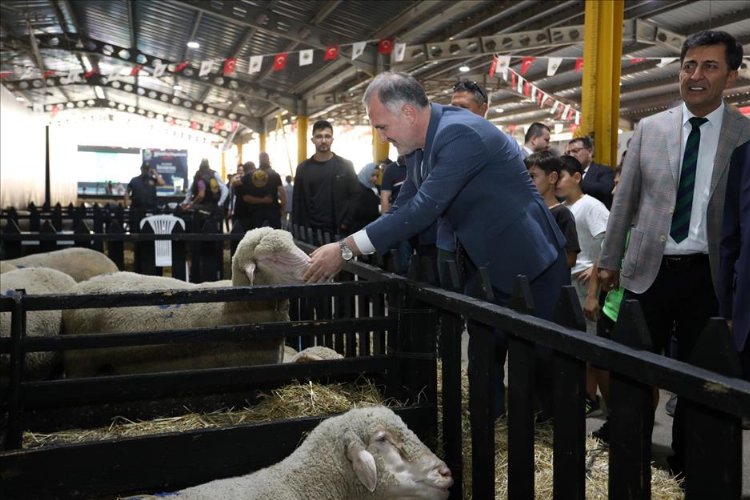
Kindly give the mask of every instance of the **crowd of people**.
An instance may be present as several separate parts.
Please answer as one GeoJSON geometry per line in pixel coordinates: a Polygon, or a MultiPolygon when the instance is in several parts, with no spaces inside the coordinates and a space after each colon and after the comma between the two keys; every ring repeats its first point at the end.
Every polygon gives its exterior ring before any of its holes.
{"type": "MultiPolygon", "coordinates": [[[[640,121],[618,166],[596,163],[593,137],[574,137],[561,152],[550,146],[551,130],[543,122],[529,125],[522,146],[484,118],[490,102],[486,91],[474,81],[457,82],[449,107],[429,101],[423,87],[409,74],[387,72],[376,75],[366,90],[362,102],[381,141],[388,141],[398,150],[398,159],[366,164],[357,175],[352,162],[333,153],[334,126],[324,119],[313,123],[311,140],[316,152],[283,181],[262,152],[257,169],[253,161],[242,164],[227,185],[203,162],[185,201],[185,207],[224,206],[231,232],[244,232],[258,226],[311,228],[318,244],[305,277],[309,282],[323,282],[334,276],[354,256],[398,250],[393,268],[404,273],[413,255],[434,257],[436,284],[453,289],[446,263],[461,262],[463,292],[476,296],[480,271],[489,275],[494,303],[507,305],[516,275],[528,277],[537,316],[551,321],[562,285],[574,284],[591,334],[610,337],[623,299],[635,299],[641,304],[655,351],[686,362],[707,319],[722,314],[728,320],[746,379],[750,380],[750,234],[750,121],[722,100],[722,92],[734,84],[742,58],[742,45],[726,32],[704,31],[688,36],[681,50],[679,77],[682,104],[640,121]],[[317,241],[318,234],[328,234],[335,242],[317,241]]],[[[602,414],[608,395],[608,372],[588,365],[586,381],[586,415],[602,414]]],[[[550,353],[539,350],[536,396],[540,420],[553,418],[550,353]]],[[[495,394],[492,411],[498,419],[505,414],[503,378],[507,346],[505,333],[495,330],[495,394]]],[[[670,465],[675,473],[684,473],[684,409],[676,397],[670,465]]],[[[146,171],[127,188],[135,194],[158,181],[146,171]]],[[[606,442],[607,422],[593,435],[606,442]]]]}

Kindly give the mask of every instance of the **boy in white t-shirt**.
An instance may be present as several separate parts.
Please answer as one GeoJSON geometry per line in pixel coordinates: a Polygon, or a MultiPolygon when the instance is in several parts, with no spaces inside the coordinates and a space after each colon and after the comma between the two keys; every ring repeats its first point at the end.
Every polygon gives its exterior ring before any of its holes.
{"type": "MultiPolygon", "coordinates": [[[[583,193],[580,186],[583,174],[583,167],[575,157],[565,155],[561,157],[561,172],[557,187],[557,195],[565,200],[565,204],[570,210],[574,217],[581,251],[578,253],[575,266],[571,270],[571,281],[575,287],[581,304],[586,300],[588,283],[594,268],[594,264],[598,259],[607,226],[609,212],[605,205],[597,199],[583,193]]],[[[595,369],[587,365],[587,416],[594,416],[601,413],[598,409],[598,400],[596,393],[597,386],[595,369]]],[[[588,333],[596,334],[596,322],[586,319],[588,333]]]]}

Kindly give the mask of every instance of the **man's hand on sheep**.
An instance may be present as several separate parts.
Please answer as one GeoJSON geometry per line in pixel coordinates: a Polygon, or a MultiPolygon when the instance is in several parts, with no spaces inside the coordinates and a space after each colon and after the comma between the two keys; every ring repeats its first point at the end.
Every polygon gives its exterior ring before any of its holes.
{"type": "MultiPolygon", "coordinates": [[[[310,254],[311,260],[311,264],[304,276],[305,281],[309,283],[320,283],[328,281],[342,269],[345,263],[341,253],[340,243],[336,242],[321,246],[315,250],[310,254]]],[[[350,236],[345,239],[346,244],[352,251],[355,256],[361,254],[353,238],[350,236]]]]}

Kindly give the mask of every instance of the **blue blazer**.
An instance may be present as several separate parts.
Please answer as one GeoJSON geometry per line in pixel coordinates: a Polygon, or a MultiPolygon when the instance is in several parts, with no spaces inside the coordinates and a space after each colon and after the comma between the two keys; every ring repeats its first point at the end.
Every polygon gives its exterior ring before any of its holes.
{"type": "Polygon", "coordinates": [[[736,148],[731,158],[727,182],[720,246],[719,290],[720,315],[733,321],[733,338],[738,352],[742,352],[750,332],[750,140],[736,148]]]}
{"type": "Polygon", "coordinates": [[[510,293],[516,276],[524,273],[531,281],[553,264],[564,249],[565,240],[529,176],[518,149],[507,136],[486,120],[463,109],[433,103],[424,150],[418,150],[407,156],[407,176],[393,210],[367,226],[367,235],[378,252],[385,252],[396,243],[422,231],[438,219],[444,218],[450,224],[475,266],[488,268],[493,287],[506,294],[510,293]]]}

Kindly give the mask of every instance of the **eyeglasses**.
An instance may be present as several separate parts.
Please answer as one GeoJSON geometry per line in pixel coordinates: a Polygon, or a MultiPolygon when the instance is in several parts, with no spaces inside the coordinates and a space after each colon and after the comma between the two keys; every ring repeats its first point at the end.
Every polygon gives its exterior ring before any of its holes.
{"type": "Polygon", "coordinates": [[[474,81],[470,81],[460,81],[456,83],[453,87],[453,92],[464,91],[468,91],[480,94],[486,103],[487,99],[487,96],[484,90],[474,81]]]}

